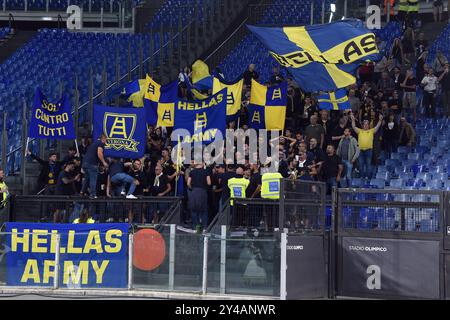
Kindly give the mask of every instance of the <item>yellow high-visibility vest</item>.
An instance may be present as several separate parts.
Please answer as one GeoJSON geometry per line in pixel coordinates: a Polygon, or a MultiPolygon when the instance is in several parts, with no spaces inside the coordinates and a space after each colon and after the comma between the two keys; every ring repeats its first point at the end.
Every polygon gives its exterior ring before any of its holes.
{"type": "Polygon", "coordinates": [[[280,173],[276,172],[277,173],[264,173],[262,176],[261,192],[261,196],[262,198],[273,199],[279,199],[280,195],[281,183],[282,176],[280,173]]]}
{"type": "MultiPolygon", "coordinates": [[[[95,220],[94,220],[90,218],[89,217],[86,223],[91,224],[95,223],[95,220]]],[[[79,218],[76,219],[72,222],[75,224],[81,223],[79,221],[79,218]]]]}
{"type": "MultiPolygon", "coordinates": [[[[246,196],[246,188],[247,188],[249,184],[249,180],[245,178],[237,178],[235,177],[228,180],[228,186],[230,190],[230,198],[245,198],[246,196]]],[[[230,201],[231,205],[233,205],[233,201],[231,199],[230,201]]]]}
{"type": "Polygon", "coordinates": [[[398,11],[402,11],[407,12],[409,11],[408,0],[399,0],[399,2],[398,11]]]}
{"type": "Polygon", "coordinates": [[[414,12],[418,13],[419,11],[419,1],[417,0],[408,0],[408,12],[414,12]]]}

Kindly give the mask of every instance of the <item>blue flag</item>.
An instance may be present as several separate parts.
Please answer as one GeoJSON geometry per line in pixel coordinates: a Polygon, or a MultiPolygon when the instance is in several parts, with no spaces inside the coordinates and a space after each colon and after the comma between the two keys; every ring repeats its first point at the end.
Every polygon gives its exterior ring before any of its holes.
{"type": "Polygon", "coordinates": [[[110,224],[58,224],[26,223],[6,223],[6,243],[10,249],[6,254],[6,262],[7,286],[40,286],[49,287],[53,286],[55,279],[55,263],[57,235],[60,234],[59,277],[59,288],[127,288],[128,250],[128,233],[129,225],[124,223],[110,224]]]}
{"type": "Polygon", "coordinates": [[[302,89],[306,92],[331,91],[356,83],[354,74],[360,63],[369,60],[376,60],[378,51],[374,34],[364,27],[360,21],[356,20],[344,20],[328,24],[297,27],[278,27],[274,28],[247,26],[266,47],[277,62],[288,70],[302,89]]]}
{"type": "Polygon", "coordinates": [[[172,134],[172,140],[176,143],[179,141],[183,143],[192,143],[196,142],[211,143],[219,136],[225,140],[226,128],[227,89],[224,89],[219,92],[204,100],[192,101],[178,100],[175,105],[175,113],[174,130],[172,134]]]}
{"type": "Polygon", "coordinates": [[[345,89],[341,89],[334,92],[326,93],[318,97],[319,107],[319,109],[324,110],[342,110],[351,109],[347,94],[345,89]]]}
{"type": "Polygon", "coordinates": [[[94,137],[97,137],[104,133],[107,137],[107,141],[105,145],[105,156],[109,157],[128,158],[134,159],[142,157],[145,153],[146,139],[146,132],[145,113],[143,108],[124,108],[94,105],[94,137]]]}
{"type": "Polygon", "coordinates": [[[28,135],[33,138],[48,139],[76,139],[73,120],[71,113],[71,107],[69,98],[65,95],[55,103],[52,103],[48,101],[39,88],[37,88],[34,99],[32,113],[28,135]]]}

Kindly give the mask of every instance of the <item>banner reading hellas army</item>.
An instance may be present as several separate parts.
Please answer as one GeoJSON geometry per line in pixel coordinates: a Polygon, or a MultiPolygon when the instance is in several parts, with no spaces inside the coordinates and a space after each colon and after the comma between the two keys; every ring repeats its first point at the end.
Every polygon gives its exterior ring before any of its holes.
{"type": "Polygon", "coordinates": [[[29,137],[43,139],[75,139],[75,135],[73,119],[71,113],[70,99],[66,96],[64,96],[55,103],[50,103],[38,87],[34,99],[32,114],[29,129],[29,137]]]}
{"type": "Polygon", "coordinates": [[[6,254],[7,286],[53,286],[58,273],[60,287],[72,288],[95,287],[123,288],[127,286],[128,244],[128,224],[66,224],[6,223],[7,243],[9,250],[6,254]],[[60,235],[59,248],[59,270],[57,274],[56,265],[57,240],[60,235]]]}

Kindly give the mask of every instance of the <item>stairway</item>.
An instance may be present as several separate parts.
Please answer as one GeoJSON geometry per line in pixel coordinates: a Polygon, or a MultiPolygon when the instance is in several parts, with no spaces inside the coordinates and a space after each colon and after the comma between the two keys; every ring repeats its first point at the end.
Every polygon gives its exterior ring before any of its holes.
{"type": "Polygon", "coordinates": [[[2,63],[19,48],[21,47],[29,41],[37,32],[38,31],[33,31],[15,30],[15,34],[13,35],[11,39],[10,39],[2,45],[0,52],[0,64],[2,63]]]}

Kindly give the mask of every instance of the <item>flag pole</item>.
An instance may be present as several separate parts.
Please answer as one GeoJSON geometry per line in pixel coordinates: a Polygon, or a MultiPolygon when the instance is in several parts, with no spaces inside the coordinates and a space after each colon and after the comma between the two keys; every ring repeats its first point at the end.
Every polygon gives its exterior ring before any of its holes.
{"type": "Polygon", "coordinates": [[[25,151],[25,155],[24,155],[26,158],[28,151],[30,138],[28,136],[27,139],[25,151]]]}
{"type": "Polygon", "coordinates": [[[181,152],[180,145],[180,137],[178,137],[177,151],[176,168],[176,172],[177,174],[175,180],[175,197],[177,196],[178,188],[178,184],[180,168],[180,156],[181,152]]]}
{"type": "Polygon", "coordinates": [[[74,139],[76,150],[79,158],[80,155],[79,152],[78,144],[76,139],[74,139]]]}

